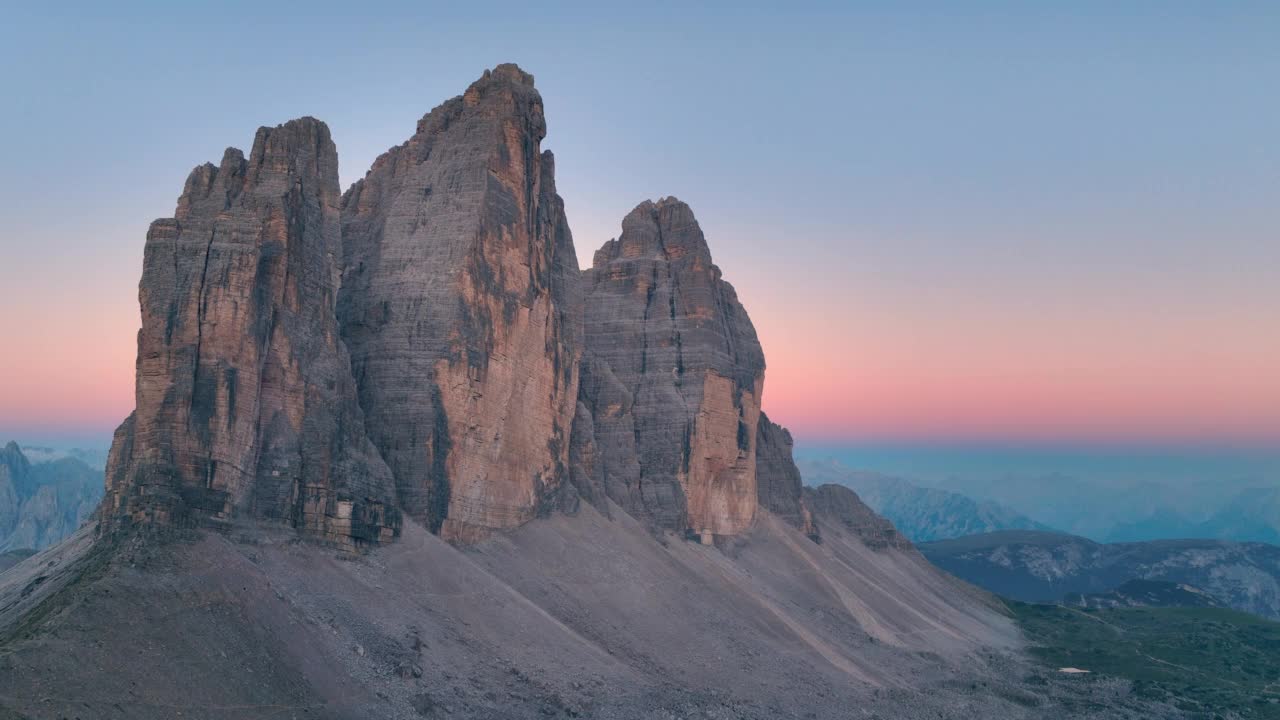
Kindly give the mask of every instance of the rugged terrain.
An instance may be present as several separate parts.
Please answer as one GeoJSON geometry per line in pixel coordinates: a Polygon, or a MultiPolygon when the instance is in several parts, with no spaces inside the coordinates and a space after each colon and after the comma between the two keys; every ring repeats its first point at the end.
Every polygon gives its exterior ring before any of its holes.
{"type": "Polygon", "coordinates": [[[533,77],[513,65],[501,65],[422,118],[413,137],[379,157],[364,178],[347,191],[342,199],[343,277],[338,311],[370,436],[394,474],[400,507],[410,516],[447,537],[468,541],[529,521],[566,480],[571,426],[577,408],[581,326],[577,259],[561,200],[555,190],[553,157],[539,148],[547,127],[533,77]]]}
{"type": "Polygon", "coordinates": [[[931,562],[956,576],[1006,597],[1029,602],[1056,602],[1071,594],[1107,593],[1132,580],[1154,580],[1189,586],[1214,598],[1220,605],[1280,620],[1280,547],[1259,543],[1241,543],[1217,540],[1176,540],[1102,544],[1075,536],[1033,531],[1012,531],[986,534],[919,545],[921,551],[931,562]]]}
{"type": "Polygon", "coordinates": [[[690,206],[674,197],[639,203],[581,273],[554,177],[540,95],[530,74],[502,64],[423,117],[409,140],[380,156],[363,180],[339,194],[336,148],[324,123],[307,117],[259,130],[248,155],[234,148],[192,171],[172,217],[156,220],[147,235],[140,299],[135,412],[118,428],[106,467],[107,494],[92,526],[0,574],[0,713],[24,717],[619,718],[940,717],[1121,717],[1154,709],[1120,681],[1063,679],[1024,659],[1017,629],[1002,602],[935,569],[891,526],[842,485],[802,488],[789,434],[761,413],[765,357],[745,309],[717,266],[690,206]]]}
{"type": "Polygon", "coordinates": [[[825,529],[821,545],[763,510],[750,531],[721,548],[667,536],[659,538],[615,505],[610,520],[585,503],[577,516],[556,515],[464,548],[450,545],[409,520],[399,541],[359,556],[308,543],[275,524],[222,533],[197,531],[165,544],[137,537],[96,545],[91,530],[0,575],[0,707],[20,717],[145,718],[365,717],[838,718],[859,707],[871,716],[905,718],[1123,717],[1150,705],[1132,696],[1126,683],[1094,678],[1083,683],[1017,658],[1018,632],[998,603],[934,570],[911,550],[869,547],[837,517],[816,513],[825,529]]]}
{"type": "Polygon", "coordinates": [[[929,542],[1003,530],[1049,530],[1046,526],[995,502],[975,500],[964,495],[941,489],[921,487],[903,479],[849,468],[833,460],[802,460],[798,464],[805,481],[810,484],[837,483],[851,488],[874,510],[891,521],[896,528],[913,542],[929,542]]]}
{"type": "MultiPolygon", "coordinates": [[[[13,441],[0,449],[0,550],[44,549],[71,534],[92,514],[102,496],[102,473],[75,457],[36,454],[40,461],[31,463],[24,451],[13,441]]],[[[5,565],[0,559],[0,569],[5,565]]]]}

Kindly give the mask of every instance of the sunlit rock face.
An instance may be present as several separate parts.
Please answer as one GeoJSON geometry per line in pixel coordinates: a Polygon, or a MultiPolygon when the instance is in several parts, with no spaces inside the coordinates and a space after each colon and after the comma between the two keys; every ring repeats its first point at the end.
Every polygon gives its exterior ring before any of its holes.
{"type": "Polygon", "coordinates": [[[344,276],[339,311],[343,336],[350,349],[369,434],[392,470],[402,509],[440,534],[458,542],[479,539],[492,530],[514,527],[534,517],[568,478],[571,423],[577,408],[580,337],[578,267],[562,203],[555,190],[553,158],[539,149],[545,130],[542,102],[531,76],[512,65],[501,65],[421,119],[414,136],[381,156],[342,199],[344,276]]]}
{"type": "Polygon", "coordinates": [[[107,494],[101,511],[106,529],[138,525],[181,526],[226,523],[239,516],[283,521],[307,533],[349,546],[392,539],[400,525],[391,474],[366,435],[346,348],[341,340],[335,312],[340,278],[341,246],[337,154],[326,125],[305,117],[277,127],[259,129],[248,158],[232,147],[218,165],[204,164],[190,173],[173,218],[154,221],[148,233],[139,295],[142,325],[138,338],[135,411],[117,430],[106,470],[107,494]]]}
{"type": "Polygon", "coordinates": [[[596,252],[592,268],[584,274],[585,345],[590,358],[584,363],[582,401],[591,413],[599,478],[609,496],[628,511],[666,529],[696,533],[704,537],[739,534],[751,525],[757,509],[756,448],[765,359],[752,325],[734,291],[714,265],[705,238],[689,206],[673,198],[639,204],[624,220],[621,235],[596,252]]]}

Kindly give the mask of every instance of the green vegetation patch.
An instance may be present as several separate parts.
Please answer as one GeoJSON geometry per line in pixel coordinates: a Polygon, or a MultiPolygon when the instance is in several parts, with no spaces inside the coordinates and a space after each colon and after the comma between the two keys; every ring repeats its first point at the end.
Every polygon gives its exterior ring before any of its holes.
{"type": "Polygon", "coordinates": [[[1085,609],[1009,601],[1010,606],[1029,640],[1031,654],[1054,668],[1076,667],[1097,674],[1130,679],[1138,696],[1166,701],[1188,712],[1205,713],[1205,717],[1237,715],[1248,718],[1280,718],[1280,624],[1233,610],[1214,608],[1133,608],[1085,609]]]}

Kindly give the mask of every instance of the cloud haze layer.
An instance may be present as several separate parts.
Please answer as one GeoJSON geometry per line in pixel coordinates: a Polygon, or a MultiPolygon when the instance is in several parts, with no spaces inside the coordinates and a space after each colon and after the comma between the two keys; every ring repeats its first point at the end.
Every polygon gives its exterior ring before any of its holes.
{"type": "Polygon", "coordinates": [[[961,13],[944,4],[800,4],[785,12],[754,6],[688,8],[659,1],[614,11],[595,4],[433,10],[406,3],[369,13],[347,4],[310,3],[306,11],[231,2],[209,10],[145,3],[9,11],[0,42],[10,108],[0,119],[6,166],[0,177],[0,212],[6,221],[0,267],[0,435],[104,434],[131,410],[137,282],[148,221],[170,214],[187,172],[233,145],[247,148],[256,127],[311,113],[329,123],[339,148],[344,184],[357,179],[377,154],[403,139],[419,117],[499,61],[516,61],[538,76],[560,185],[583,264],[639,200],[674,194],[694,206],[719,264],[755,320],[769,363],[765,410],[802,436],[828,440],[1080,441],[1255,444],[1280,442],[1280,143],[1280,100],[1272,90],[1280,69],[1280,18],[1274,5],[1075,3],[1057,8],[995,3],[961,13]]]}

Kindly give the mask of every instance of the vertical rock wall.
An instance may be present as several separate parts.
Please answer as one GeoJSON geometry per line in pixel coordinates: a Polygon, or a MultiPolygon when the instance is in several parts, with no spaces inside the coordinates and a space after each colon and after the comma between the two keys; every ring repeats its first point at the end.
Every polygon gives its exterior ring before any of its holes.
{"type": "Polygon", "coordinates": [[[762,412],[758,428],[757,453],[757,487],[760,506],[769,510],[811,537],[817,537],[817,529],[804,497],[801,475],[793,459],[793,441],[789,430],[772,422],[762,412]]]}
{"type": "Polygon", "coordinates": [[[629,511],[666,528],[709,536],[739,534],[752,523],[757,505],[756,446],[765,361],[756,334],[731,285],[723,281],[690,207],[673,198],[639,204],[624,220],[622,234],[597,251],[592,268],[584,274],[585,342],[592,361],[585,363],[582,399],[592,414],[597,462],[604,462],[603,483],[611,497],[629,511]]]}
{"type": "Polygon", "coordinates": [[[190,174],[173,218],[154,221],[148,233],[139,296],[143,324],[138,336],[136,410],[117,430],[107,468],[107,491],[102,510],[107,528],[137,524],[182,525],[225,522],[238,514],[282,521],[344,545],[389,540],[400,525],[389,471],[367,438],[335,312],[341,255],[337,154],[325,124],[306,118],[258,131],[249,157],[229,148],[219,165],[203,164],[190,174]]]}
{"type": "Polygon", "coordinates": [[[339,198],[336,152],[325,125],[309,117],[259,132],[249,159],[236,150],[191,172],[174,218],[155,221],[148,235],[142,281],[136,411],[118,430],[107,468],[106,526],[217,524],[242,516],[279,520],[345,545],[384,541],[396,535],[402,511],[452,541],[469,542],[585,499],[608,515],[610,500],[659,528],[711,538],[746,531],[761,504],[811,532],[785,430],[760,419],[765,360],[750,319],[716,266],[690,207],[673,198],[639,204],[624,220],[621,235],[597,251],[592,268],[580,274],[550,154],[539,147],[547,129],[532,75],[502,64],[422,118],[412,138],[380,156],[365,176],[339,198]]]}
{"type": "Polygon", "coordinates": [[[410,141],[385,153],[344,197],[342,210],[346,268],[339,310],[371,436],[394,473],[402,507],[411,515],[448,538],[465,541],[528,521],[568,476],[570,426],[577,406],[579,349],[577,263],[561,200],[555,192],[553,158],[538,147],[546,132],[541,99],[530,76],[513,65],[502,65],[424,117],[410,141]]]}

